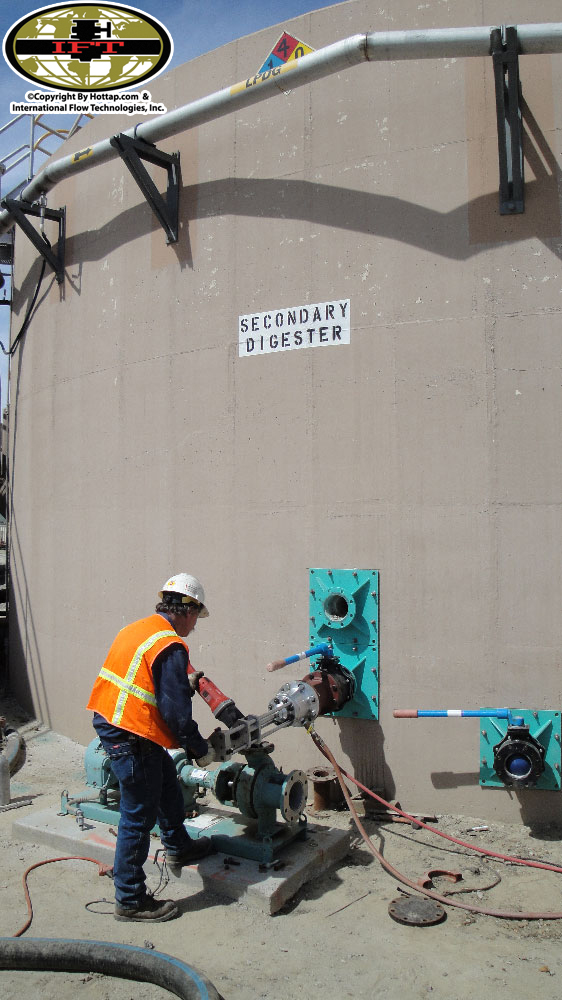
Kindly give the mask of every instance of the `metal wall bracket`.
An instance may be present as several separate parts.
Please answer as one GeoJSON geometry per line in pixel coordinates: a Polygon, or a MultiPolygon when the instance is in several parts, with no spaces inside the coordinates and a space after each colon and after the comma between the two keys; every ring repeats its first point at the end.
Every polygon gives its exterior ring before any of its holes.
{"type": "Polygon", "coordinates": [[[519,75],[517,28],[513,26],[502,26],[491,31],[491,45],[495,82],[499,161],[499,206],[500,214],[519,214],[524,212],[524,180],[523,135],[521,105],[521,87],[519,75]]]}
{"type": "Polygon", "coordinates": [[[57,209],[50,209],[45,206],[32,205],[22,201],[6,197],[1,203],[2,207],[10,213],[15,222],[30,240],[36,249],[47,261],[55,272],[56,279],[59,284],[63,283],[64,279],[65,245],[65,208],[57,209]],[[40,232],[35,229],[28,220],[27,215],[58,222],[58,240],[55,248],[44,240],[40,232]]]}
{"type": "Polygon", "coordinates": [[[121,134],[110,137],[110,144],[120,155],[158,219],[166,234],[167,244],[177,242],[179,230],[179,196],[180,174],[180,153],[169,154],[157,149],[153,144],[121,134]],[[167,183],[166,200],[162,197],[144,165],[143,160],[163,168],[167,171],[167,183]]]}

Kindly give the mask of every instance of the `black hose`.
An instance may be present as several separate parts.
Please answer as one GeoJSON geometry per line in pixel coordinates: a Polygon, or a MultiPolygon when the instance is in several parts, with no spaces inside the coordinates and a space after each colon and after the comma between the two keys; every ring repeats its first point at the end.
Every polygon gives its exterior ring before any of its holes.
{"type": "MultiPolygon", "coordinates": [[[[22,325],[10,348],[6,349],[0,340],[0,347],[5,356],[13,356],[20,340],[25,333],[29,324],[32,312],[40,290],[44,275],[46,266],[46,258],[43,258],[40,274],[36,288],[22,325]]],[[[44,233],[43,238],[49,247],[52,246],[44,233]]]]}
{"type": "Polygon", "coordinates": [[[151,951],[138,947],[110,942],[61,939],[28,939],[0,938],[0,969],[28,971],[81,972],[95,972],[119,978],[155,984],[185,1000],[223,1000],[213,985],[204,975],[178,959],[160,952],[151,951]]]}

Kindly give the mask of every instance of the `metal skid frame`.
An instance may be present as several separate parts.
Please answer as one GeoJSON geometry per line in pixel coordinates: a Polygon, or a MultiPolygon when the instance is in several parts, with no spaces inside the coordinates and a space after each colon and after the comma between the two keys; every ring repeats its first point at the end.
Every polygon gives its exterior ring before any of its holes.
{"type": "Polygon", "coordinates": [[[518,42],[517,29],[513,26],[503,26],[491,32],[491,45],[495,82],[499,164],[499,210],[502,215],[522,214],[525,210],[524,189],[523,129],[521,107],[522,93],[519,75],[518,42]]]}
{"type": "Polygon", "coordinates": [[[180,175],[180,153],[164,153],[151,143],[120,133],[109,139],[110,145],[118,152],[156,216],[166,234],[166,240],[168,244],[177,242],[179,234],[179,197],[180,175]],[[166,199],[161,195],[144,164],[143,160],[163,168],[167,173],[167,182],[166,199]]]}
{"type": "Polygon", "coordinates": [[[57,282],[61,285],[64,280],[66,217],[66,208],[50,209],[43,205],[33,205],[10,198],[4,198],[1,203],[2,208],[10,212],[15,222],[29,239],[37,250],[50,265],[55,273],[57,282]],[[31,224],[28,220],[27,215],[58,222],[58,238],[55,250],[31,224]]]}

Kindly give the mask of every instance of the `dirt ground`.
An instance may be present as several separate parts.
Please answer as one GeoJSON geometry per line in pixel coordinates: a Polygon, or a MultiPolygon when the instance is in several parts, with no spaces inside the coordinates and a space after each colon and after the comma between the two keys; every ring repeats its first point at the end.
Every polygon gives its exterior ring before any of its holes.
{"type": "MultiPolygon", "coordinates": [[[[405,895],[398,882],[379,865],[354,831],[348,855],[333,869],[302,888],[287,906],[271,917],[242,902],[233,902],[198,891],[187,896],[184,883],[172,881],[157,893],[180,903],[181,918],[152,926],[116,922],[112,915],[112,885],[91,863],[76,861],[54,863],[37,869],[28,876],[34,920],[23,937],[93,940],[130,944],[176,956],[204,973],[226,1000],[302,1000],[304,995],[334,1000],[350,997],[401,999],[407,997],[452,1000],[489,996],[559,997],[562,987],[562,920],[505,920],[447,906],[445,920],[429,927],[397,923],[388,913],[390,902],[405,895]]],[[[462,880],[456,883],[434,875],[436,891],[468,890],[451,898],[481,907],[534,912],[562,912],[561,874],[509,864],[474,853],[407,823],[378,822],[367,816],[362,820],[372,840],[397,869],[415,880],[430,870],[461,872],[462,880]]],[[[53,856],[50,848],[16,840],[12,832],[13,819],[34,809],[59,806],[61,789],[82,784],[84,748],[18,716],[17,707],[3,703],[2,708],[26,742],[26,761],[10,782],[13,809],[0,810],[0,936],[13,937],[28,918],[21,877],[29,865],[53,856]]],[[[43,1000],[155,1000],[172,995],[159,987],[87,973],[0,972],[2,1000],[40,995],[43,1000]]],[[[561,829],[547,828],[539,835],[519,826],[490,823],[476,817],[440,816],[438,828],[482,848],[561,865],[561,829]]],[[[355,829],[346,810],[313,814],[313,819],[326,825],[355,829]]],[[[158,889],[158,872],[149,871],[149,888],[158,889]]]]}

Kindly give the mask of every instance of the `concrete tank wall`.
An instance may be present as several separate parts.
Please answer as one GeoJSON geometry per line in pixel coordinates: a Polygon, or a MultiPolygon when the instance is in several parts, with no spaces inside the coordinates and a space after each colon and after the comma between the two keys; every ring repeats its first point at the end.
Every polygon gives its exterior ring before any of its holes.
{"type": "MultiPolygon", "coordinates": [[[[400,721],[391,718],[394,707],[562,707],[560,675],[562,528],[561,236],[559,194],[562,58],[521,57],[526,133],[526,213],[514,218],[499,217],[494,84],[491,58],[365,64],[163,142],[161,148],[182,153],[181,238],[171,247],[120,159],[62,182],[49,196],[50,207],[67,206],[66,279],[61,289],[48,272],[30,328],[13,361],[11,380],[11,680],[14,692],[59,732],[86,743],[93,734],[84,704],[111,640],[122,625],[153,610],[157,590],[170,573],[185,569],[203,578],[211,614],[191,637],[192,659],[248,712],[262,713],[284,676],[266,674],[265,664],[308,643],[308,567],[362,567],[380,570],[381,722],[323,722],[319,727],[337,756],[359,779],[416,808],[524,820],[561,818],[560,793],[480,790],[477,721],[400,721]],[[238,316],[350,298],[351,344],[238,357],[238,316]]],[[[284,27],[316,49],[361,31],[502,24],[506,5],[490,0],[458,4],[397,2],[383,9],[367,0],[352,0],[240,40],[176,69],[151,88],[169,110],[255,74],[284,27]]],[[[34,249],[18,232],[14,330],[25,313],[40,272],[34,249]]],[[[303,731],[279,733],[276,761],[286,768],[319,764],[318,754],[303,731]]],[[[79,149],[131,125],[131,119],[101,116],[62,150],[79,149]]],[[[510,3],[510,23],[558,21],[558,2],[510,3]]],[[[202,702],[195,708],[203,733],[215,724],[202,702]]]]}

